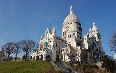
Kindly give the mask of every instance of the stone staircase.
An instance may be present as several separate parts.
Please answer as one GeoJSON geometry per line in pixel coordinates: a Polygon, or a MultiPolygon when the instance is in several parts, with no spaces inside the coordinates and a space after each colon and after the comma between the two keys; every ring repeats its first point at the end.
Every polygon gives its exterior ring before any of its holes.
{"type": "MultiPolygon", "coordinates": [[[[50,61],[50,62],[55,69],[61,71],[65,73],[67,68],[69,68],[73,71],[73,70],[71,66],[64,62],[63,61],[57,62],[50,61]]],[[[71,72],[73,73],[75,72],[73,72],[71,72]]]]}
{"type": "Polygon", "coordinates": [[[52,61],[50,61],[50,62],[54,68],[55,70],[59,70],[60,72],[60,68],[56,65],[58,64],[56,64],[52,61]]]}

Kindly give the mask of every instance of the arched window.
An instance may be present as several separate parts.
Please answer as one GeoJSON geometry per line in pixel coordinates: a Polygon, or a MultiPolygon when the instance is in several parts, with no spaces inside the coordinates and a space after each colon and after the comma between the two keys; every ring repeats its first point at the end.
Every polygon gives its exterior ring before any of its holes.
{"type": "Polygon", "coordinates": [[[70,37],[71,39],[71,35],[70,33],[70,37]]]}
{"type": "Polygon", "coordinates": [[[75,33],[73,33],[73,36],[75,36],[75,33]]]}
{"type": "Polygon", "coordinates": [[[64,33],[63,31],[63,35],[64,37],[64,33]]]}
{"type": "Polygon", "coordinates": [[[58,46],[56,42],[56,48],[58,46]]]}

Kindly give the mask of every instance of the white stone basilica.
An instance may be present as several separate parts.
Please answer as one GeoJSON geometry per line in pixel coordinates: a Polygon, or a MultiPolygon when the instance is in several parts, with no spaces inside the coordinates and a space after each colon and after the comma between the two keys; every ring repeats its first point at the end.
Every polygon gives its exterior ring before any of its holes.
{"type": "Polygon", "coordinates": [[[49,58],[53,60],[54,61],[59,61],[57,60],[64,61],[77,61],[82,62],[93,63],[100,62],[101,55],[102,57],[104,54],[101,40],[101,36],[98,29],[97,28],[95,22],[93,22],[93,27],[89,29],[89,34],[85,35],[84,34],[84,38],[82,38],[82,29],[81,24],[79,20],[75,14],[73,13],[73,9],[71,5],[70,9],[70,13],[65,19],[62,26],[62,37],[58,36],[57,36],[55,28],[51,29],[53,30],[51,31],[47,28],[46,32],[45,30],[45,34],[44,38],[42,35],[41,37],[38,50],[36,52],[32,53],[32,57],[33,59],[37,59],[37,55],[38,56],[40,60],[47,60],[49,58]]]}

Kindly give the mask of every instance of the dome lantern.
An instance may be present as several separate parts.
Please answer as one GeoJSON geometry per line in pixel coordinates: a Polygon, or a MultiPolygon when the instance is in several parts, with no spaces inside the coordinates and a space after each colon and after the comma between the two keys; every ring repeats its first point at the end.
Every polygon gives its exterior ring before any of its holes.
{"type": "Polygon", "coordinates": [[[64,23],[71,22],[72,22],[72,18],[74,22],[79,22],[79,20],[75,14],[73,12],[73,8],[71,4],[70,10],[70,14],[65,18],[64,23]]]}

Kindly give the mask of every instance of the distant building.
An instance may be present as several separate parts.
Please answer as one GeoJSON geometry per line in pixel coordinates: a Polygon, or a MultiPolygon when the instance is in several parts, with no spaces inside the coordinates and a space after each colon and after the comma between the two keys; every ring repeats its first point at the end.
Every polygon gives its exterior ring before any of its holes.
{"type": "Polygon", "coordinates": [[[0,51],[0,61],[3,61],[5,58],[4,51],[0,51]]]}
{"type": "Polygon", "coordinates": [[[85,35],[84,34],[84,38],[82,38],[82,29],[81,24],[79,20],[75,14],[73,13],[73,9],[71,5],[70,9],[70,13],[65,19],[62,26],[62,37],[58,36],[57,36],[55,28],[51,29],[53,30],[51,31],[47,28],[46,32],[45,30],[45,34],[44,38],[42,35],[41,37],[39,45],[38,51],[37,51],[32,54],[32,58],[36,59],[36,55],[37,56],[43,60],[48,60],[46,59],[50,58],[54,61],[60,60],[65,61],[74,61],[85,62],[92,63],[99,62],[101,61],[101,57],[105,54],[104,53],[102,45],[101,36],[97,27],[96,28],[96,24],[97,23],[93,22],[93,27],[89,29],[89,34],[85,35]]]}

